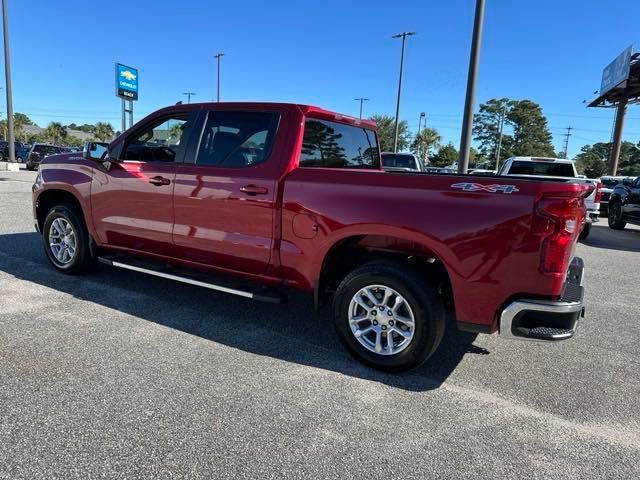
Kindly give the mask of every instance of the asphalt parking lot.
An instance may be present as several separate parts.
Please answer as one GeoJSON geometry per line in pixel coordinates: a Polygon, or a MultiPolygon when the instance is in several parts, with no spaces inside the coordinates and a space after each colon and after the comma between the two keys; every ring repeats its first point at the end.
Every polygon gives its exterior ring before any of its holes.
{"type": "Polygon", "coordinates": [[[142,275],[103,267],[84,277],[69,277],[55,272],[48,265],[32,224],[30,190],[34,172],[0,172],[0,479],[173,478],[479,478],[631,479],[640,477],[640,332],[638,290],[640,283],[640,228],[612,231],[602,222],[578,251],[587,264],[587,313],[574,340],[553,345],[515,342],[449,331],[439,351],[426,366],[402,375],[385,375],[354,362],[338,343],[326,311],[314,312],[310,298],[295,296],[284,306],[263,304],[142,275]]]}

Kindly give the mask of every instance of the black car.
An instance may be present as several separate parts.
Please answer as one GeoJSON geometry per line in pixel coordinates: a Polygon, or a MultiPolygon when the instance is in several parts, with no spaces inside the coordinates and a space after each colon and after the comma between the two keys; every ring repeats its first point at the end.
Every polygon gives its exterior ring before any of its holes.
{"type": "Polygon", "coordinates": [[[624,228],[627,223],[636,225],[640,225],[640,176],[634,179],[626,178],[619,184],[615,186],[609,199],[608,212],[608,223],[610,228],[620,230],[624,228]]]}
{"type": "Polygon", "coordinates": [[[50,155],[61,153],[63,151],[62,147],[46,144],[34,144],[29,153],[26,159],[26,166],[28,170],[36,170],[42,159],[50,155]]]}

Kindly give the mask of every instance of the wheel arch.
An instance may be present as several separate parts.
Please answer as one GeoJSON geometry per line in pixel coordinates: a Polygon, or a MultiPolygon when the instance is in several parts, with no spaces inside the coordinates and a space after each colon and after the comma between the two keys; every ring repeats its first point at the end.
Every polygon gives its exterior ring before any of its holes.
{"type": "Polygon", "coordinates": [[[450,276],[440,254],[421,243],[401,235],[391,234],[353,234],[333,241],[327,249],[322,257],[314,285],[314,303],[317,309],[324,304],[343,278],[357,267],[374,260],[385,259],[393,260],[410,265],[436,283],[446,305],[453,308],[454,304],[450,276]]]}
{"type": "Polygon", "coordinates": [[[66,204],[70,204],[77,208],[82,214],[82,219],[88,229],[90,224],[87,220],[87,213],[83,207],[82,203],[79,199],[79,195],[75,192],[60,188],[51,188],[43,191],[39,194],[35,202],[35,218],[38,224],[39,231],[42,231],[45,219],[50,209],[57,205],[66,204]]]}

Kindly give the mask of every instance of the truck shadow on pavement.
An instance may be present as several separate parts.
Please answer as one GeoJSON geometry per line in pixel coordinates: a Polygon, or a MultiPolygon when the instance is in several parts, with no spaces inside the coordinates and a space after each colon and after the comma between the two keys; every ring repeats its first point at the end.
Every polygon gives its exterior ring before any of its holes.
{"type": "Polygon", "coordinates": [[[400,374],[388,374],[366,367],[350,356],[341,345],[334,330],[329,307],[315,312],[311,299],[301,294],[293,293],[288,302],[282,305],[265,304],[155,277],[103,266],[84,276],[69,276],[56,272],[48,263],[42,250],[41,239],[37,233],[0,234],[0,257],[0,270],[24,281],[36,283],[86,301],[244,351],[382,383],[398,388],[413,391],[424,391],[438,388],[452,373],[467,353],[488,355],[488,350],[472,345],[477,335],[458,331],[449,318],[449,325],[440,347],[426,364],[412,371],[400,374]]]}
{"type": "Polygon", "coordinates": [[[623,230],[612,230],[606,223],[602,225],[593,225],[589,235],[582,243],[591,247],[632,252],[640,252],[640,229],[630,226],[623,230]]]}

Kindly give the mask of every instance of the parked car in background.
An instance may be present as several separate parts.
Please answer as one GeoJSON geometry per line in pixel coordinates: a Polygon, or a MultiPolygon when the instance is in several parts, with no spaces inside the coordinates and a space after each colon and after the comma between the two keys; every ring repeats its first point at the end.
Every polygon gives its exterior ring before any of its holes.
{"type": "Polygon", "coordinates": [[[586,179],[583,175],[579,175],[576,169],[575,164],[572,160],[555,158],[541,157],[512,157],[505,160],[499,175],[506,176],[541,177],[563,179],[571,179],[576,183],[587,185],[593,185],[595,188],[585,200],[588,215],[580,235],[580,239],[584,239],[589,235],[592,223],[599,221],[600,209],[600,203],[602,191],[602,184],[599,179],[586,179]]]}
{"type": "Polygon", "coordinates": [[[420,161],[412,154],[402,153],[382,152],[381,156],[382,162],[382,166],[385,171],[393,172],[406,171],[420,172],[424,171],[420,161]]]}
{"type": "Polygon", "coordinates": [[[57,146],[48,144],[41,144],[35,143],[32,147],[29,152],[25,161],[28,170],[36,170],[41,161],[48,156],[60,153],[62,153],[62,147],[57,146]]]}
{"type": "MultiPolygon", "coordinates": [[[[22,163],[28,152],[29,145],[25,144],[21,142],[14,142],[15,151],[15,155],[16,161],[22,163]]],[[[0,161],[7,161],[9,157],[9,143],[6,141],[0,141],[0,161]]]]}
{"type": "Polygon", "coordinates": [[[631,178],[632,182],[636,177],[612,176],[604,176],[600,178],[602,185],[602,195],[600,205],[600,214],[604,216],[608,216],[608,205],[610,196],[616,186],[624,181],[625,178],[631,178]]]}
{"type": "Polygon", "coordinates": [[[444,336],[446,304],[451,306],[460,329],[523,339],[555,341],[571,338],[583,313],[582,261],[574,256],[575,244],[586,213],[583,198],[593,187],[565,179],[506,178],[465,175],[431,175],[407,170],[389,175],[382,170],[375,124],[311,106],[274,103],[208,103],[171,106],[151,114],[110,143],[87,143],[82,156],[72,153],[44,158],[33,186],[34,218],[49,262],[62,273],[80,273],[99,261],[108,265],[254,299],[279,303],[287,287],[311,294],[317,307],[332,300],[334,323],[341,340],[354,356],[375,367],[395,371],[417,366],[433,353],[444,336]]]}
{"type": "Polygon", "coordinates": [[[622,182],[617,184],[610,195],[608,203],[608,224],[610,228],[618,230],[624,229],[627,223],[636,225],[640,225],[640,177],[633,178],[627,177],[622,180],[622,182]]]}

